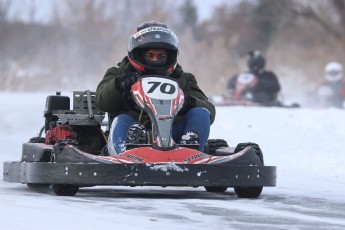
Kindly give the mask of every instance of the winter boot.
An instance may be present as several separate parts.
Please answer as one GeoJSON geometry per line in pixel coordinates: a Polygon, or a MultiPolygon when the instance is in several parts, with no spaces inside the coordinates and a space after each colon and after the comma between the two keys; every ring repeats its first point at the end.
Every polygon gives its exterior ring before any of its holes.
{"type": "Polygon", "coordinates": [[[180,143],[183,144],[191,144],[198,145],[200,143],[199,136],[198,134],[192,131],[189,131],[185,133],[181,138],[181,139],[180,143]]]}
{"type": "Polygon", "coordinates": [[[126,140],[126,144],[147,144],[148,142],[147,131],[143,124],[136,122],[130,127],[128,131],[126,140]]]}

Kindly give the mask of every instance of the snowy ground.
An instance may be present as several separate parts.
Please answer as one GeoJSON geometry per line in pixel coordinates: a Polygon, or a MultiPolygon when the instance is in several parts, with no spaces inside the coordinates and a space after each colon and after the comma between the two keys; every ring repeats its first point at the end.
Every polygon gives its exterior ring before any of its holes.
{"type": "MultiPolygon", "coordinates": [[[[217,117],[211,131],[211,138],[224,138],[232,147],[239,142],[258,142],[264,153],[266,165],[276,165],[278,169],[277,187],[265,188],[259,199],[238,199],[231,188],[224,194],[209,194],[202,188],[116,187],[106,187],[84,188],[73,197],[59,197],[47,192],[30,190],[24,185],[0,181],[0,229],[20,230],[25,229],[47,229],[51,230],[70,229],[122,229],[250,229],[345,229],[345,151],[343,147],[345,132],[345,110],[328,109],[322,110],[310,109],[251,108],[239,107],[218,107],[217,117]]],[[[0,121],[1,133],[0,144],[2,148],[0,155],[0,162],[19,160],[21,149],[21,144],[36,135],[43,123],[43,113],[46,96],[50,93],[22,94],[0,93],[0,121]]]]}

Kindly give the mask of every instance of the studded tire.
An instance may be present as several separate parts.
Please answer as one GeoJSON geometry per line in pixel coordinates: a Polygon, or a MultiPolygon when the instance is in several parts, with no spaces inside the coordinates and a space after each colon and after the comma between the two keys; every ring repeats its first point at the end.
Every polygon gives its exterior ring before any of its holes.
{"type": "MultiPolygon", "coordinates": [[[[234,187],[234,190],[238,198],[257,198],[261,195],[263,188],[262,186],[257,186],[259,187],[234,187]]],[[[258,144],[250,142],[246,142],[248,143],[242,143],[238,144],[236,148],[235,147],[235,152],[238,152],[249,146],[253,148],[254,149],[256,154],[259,158],[262,164],[263,165],[264,165],[263,154],[258,144]]]]}
{"type": "Polygon", "coordinates": [[[222,186],[218,187],[212,186],[205,186],[205,188],[207,192],[218,193],[222,193],[226,191],[227,189],[227,187],[222,186]]]}
{"type": "MultiPolygon", "coordinates": [[[[210,155],[214,155],[216,150],[217,149],[223,147],[228,147],[228,145],[226,141],[222,139],[209,139],[205,147],[205,151],[204,152],[210,155]]],[[[205,190],[208,192],[219,193],[225,192],[227,189],[227,187],[223,186],[205,186],[205,190]]]]}
{"type": "MultiPolygon", "coordinates": [[[[71,184],[52,184],[51,187],[52,190],[56,195],[61,196],[73,196],[78,192],[79,188],[79,186],[71,184]]],[[[62,140],[60,140],[54,145],[51,157],[51,161],[52,163],[56,162],[59,156],[65,145],[70,144],[75,145],[73,146],[78,146],[78,142],[74,140],[66,139],[62,140]]]]}
{"type": "Polygon", "coordinates": [[[258,144],[250,142],[245,142],[247,143],[239,143],[235,149],[235,153],[240,151],[249,146],[253,148],[254,149],[256,154],[259,158],[262,164],[263,165],[264,165],[264,161],[263,154],[258,144]]]}
{"type": "MultiPolygon", "coordinates": [[[[46,184],[30,183],[26,183],[27,187],[31,189],[48,189],[50,186],[50,184],[46,184]]],[[[39,137],[33,137],[27,142],[30,143],[43,143],[45,142],[45,138],[39,137]]]]}
{"type": "Polygon", "coordinates": [[[219,148],[224,147],[228,147],[228,146],[227,142],[223,139],[209,139],[206,144],[205,147],[204,153],[205,151],[205,153],[210,155],[214,155],[216,150],[219,148]]]}
{"type": "Polygon", "coordinates": [[[52,187],[53,192],[57,195],[60,196],[73,196],[78,192],[79,188],[79,187],[75,185],[63,184],[53,184],[52,187]]]}

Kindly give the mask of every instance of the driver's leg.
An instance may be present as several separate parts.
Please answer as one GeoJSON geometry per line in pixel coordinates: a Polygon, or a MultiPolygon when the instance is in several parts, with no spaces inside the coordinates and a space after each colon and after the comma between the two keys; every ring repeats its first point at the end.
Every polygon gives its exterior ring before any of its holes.
{"type": "Polygon", "coordinates": [[[180,143],[182,137],[187,135],[191,133],[192,132],[198,135],[200,145],[198,150],[202,151],[207,142],[209,136],[211,123],[210,122],[210,113],[207,109],[203,108],[193,108],[186,113],[184,117],[177,122],[173,127],[172,134],[173,134],[173,138],[175,142],[180,143]]]}
{"type": "Polygon", "coordinates": [[[110,131],[108,139],[108,149],[109,155],[116,155],[121,153],[126,150],[126,139],[128,131],[131,126],[135,121],[132,117],[126,114],[122,114],[115,117],[115,118],[112,123],[110,129],[110,131]]]}

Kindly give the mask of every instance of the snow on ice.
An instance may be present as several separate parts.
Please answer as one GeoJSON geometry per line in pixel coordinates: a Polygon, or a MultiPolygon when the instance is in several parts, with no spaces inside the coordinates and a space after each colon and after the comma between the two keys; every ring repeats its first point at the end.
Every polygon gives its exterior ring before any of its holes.
{"type": "MultiPolygon", "coordinates": [[[[276,165],[278,174],[276,187],[265,187],[259,199],[239,199],[230,187],[226,193],[208,193],[202,187],[196,188],[125,187],[105,186],[83,188],[73,197],[57,197],[51,192],[31,190],[24,185],[0,181],[0,229],[20,230],[25,229],[48,229],[52,230],[69,229],[93,230],[98,229],[198,229],[345,229],[345,151],[343,146],[345,134],[345,110],[302,108],[298,109],[239,107],[218,107],[216,120],[212,127],[210,138],[221,138],[226,140],[231,147],[240,142],[257,142],[263,150],[266,165],[276,165]]],[[[19,160],[21,152],[21,145],[37,134],[43,125],[43,113],[46,96],[52,93],[0,93],[1,162],[19,160]]]]}

